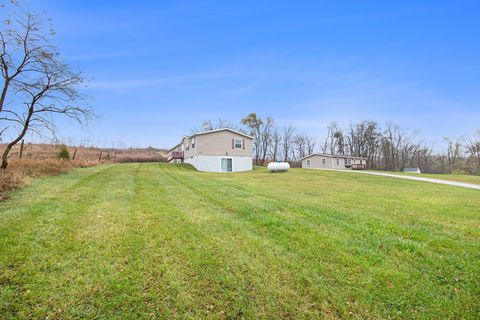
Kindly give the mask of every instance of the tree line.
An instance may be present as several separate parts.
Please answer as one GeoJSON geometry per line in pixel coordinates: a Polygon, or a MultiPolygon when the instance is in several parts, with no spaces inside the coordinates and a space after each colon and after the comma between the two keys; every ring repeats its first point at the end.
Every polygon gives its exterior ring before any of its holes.
{"type": "Polygon", "coordinates": [[[355,156],[367,158],[367,165],[369,169],[374,169],[392,171],[400,171],[407,167],[419,167],[423,172],[438,173],[457,173],[480,174],[480,129],[469,137],[451,138],[446,138],[438,145],[426,142],[417,130],[407,130],[391,122],[382,125],[378,122],[366,120],[353,123],[345,127],[340,125],[336,122],[330,122],[326,129],[325,137],[316,137],[304,134],[291,124],[278,126],[272,117],[262,118],[255,113],[251,113],[240,120],[238,125],[220,119],[216,122],[208,121],[203,122],[202,130],[209,130],[227,127],[247,133],[253,137],[253,150],[255,164],[264,165],[270,161],[284,161],[292,163],[297,162],[304,157],[313,153],[320,153],[355,156]]]}
{"type": "MultiPolygon", "coordinates": [[[[13,146],[23,140],[27,133],[36,133],[42,135],[47,132],[55,133],[55,120],[59,117],[68,118],[83,124],[93,115],[92,110],[85,106],[85,99],[79,89],[84,82],[83,72],[74,69],[63,62],[58,50],[51,40],[55,33],[45,17],[31,12],[16,1],[0,1],[0,91],[0,142],[6,143],[1,156],[0,169],[6,169],[8,165],[8,156],[13,146]]],[[[408,131],[393,123],[380,124],[375,121],[362,121],[343,127],[332,121],[327,127],[327,134],[322,138],[306,135],[292,125],[278,126],[272,117],[261,118],[255,113],[249,113],[236,125],[220,120],[215,123],[206,120],[202,129],[207,130],[217,127],[229,127],[243,131],[253,136],[253,146],[255,162],[261,165],[269,161],[281,161],[294,162],[314,152],[366,157],[369,168],[396,171],[408,167],[419,167],[426,172],[448,173],[461,172],[480,174],[480,129],[470,137],[452,138],[445,138],[440,147],[428,143],[415,131],[408,131]]]]}

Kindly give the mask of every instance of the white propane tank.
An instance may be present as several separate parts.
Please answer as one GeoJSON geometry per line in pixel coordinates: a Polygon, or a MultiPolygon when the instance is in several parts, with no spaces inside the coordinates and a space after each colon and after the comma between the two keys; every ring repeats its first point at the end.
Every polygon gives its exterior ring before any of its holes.
{"type": "Polygon", "coordinates": [[[283,172],[288,171],[288,170],[290,167],[289,163],[285,162],[272,162],[268,164],[268,170],[271,172],[283,172]]]}

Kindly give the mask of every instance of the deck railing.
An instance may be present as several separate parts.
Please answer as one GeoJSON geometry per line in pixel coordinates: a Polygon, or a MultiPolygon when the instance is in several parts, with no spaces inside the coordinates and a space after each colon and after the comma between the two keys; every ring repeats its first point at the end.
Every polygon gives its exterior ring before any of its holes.
{"type": "Polygon", "coordinates": [[[184,152],[182,151],[173,151],[171,154],[170,159],[183,159],[184,157],[184,152]]]}
{"type": "Polygon", "coordinates": [[[351,167],[352,170],[366,170],[366,164],[352,164],[351,167]]]}

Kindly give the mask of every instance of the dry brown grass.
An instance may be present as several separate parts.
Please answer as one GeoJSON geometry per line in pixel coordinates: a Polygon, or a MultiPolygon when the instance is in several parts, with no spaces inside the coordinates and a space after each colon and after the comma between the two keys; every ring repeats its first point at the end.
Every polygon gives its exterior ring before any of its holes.
{"type": "Polygon", "coordinates": [[[70,161],[49,159],[50,160],[43,160],[23,159],[21,160],[10,160],[9,166],[7,170],[13,172],[17,173],[23,176],[34,177],[34,178],[44,176],[54,175],[58,175],[69,171],[75,167],[74,163],[70,161]]]}
{"type": "MultiPolygon", "coordinates": [[[[54,144],[39,144],[25,143],[23,151],[23,158],[19,160],[20,147],[20,143],[13,147],[9,156],[9,165],[6,172],[0,172],[0,200],[7,198],[9,193],[13,190],[26,185],[29,178],[35,178],[45,176],[53,176],[66,173],[76,167],[82,167],[93,166],[107,162],[159,162],[166,161],[166,151],[162,149],[148,148],[115,149],[84,147],[67,147],[72,159],[75,155],[75,160],[64,160],[58,159],[58,153],[61,146],[54,144]],[[102,159],[100,162],[100,153],[102,159]]],[[[0,155],[5,145],[0,143],[0,155]]]]}
{"type": "Polygon", "coordinates": [[[27,183],[26,182],[23,176],[15,172],[6,172],[2,170],[0,170],[0,201],[6,199],[8,196],[9,192],[10,192],[15,189],[19,188],[25,185],[27,183]]]}
{"type": "Polygon", "coordinates": [[[99,164],[100,162],[91,160],[79,161],[74,161],[55,159],[38,160],[28,159],[10,159],[8,167],[6,171],[0,170],[0,200],[6,199],[11,191],[24,186],[28,184],[28,179],[49,176],[53,176],[63,174],[68,172],[74,168],[92,166],[99,164]]]}
{"type": "MultiPolygon", "coordinates": [[[[166,161],[166,150],[151,148],[139,148],[119,149],[84,147],[79,147],[67,146],[72,159],[75,153],[75,160],[88,161],[98,161],[100,157],[100,153],[102,153],[102,160],[105,160],[117,162],[159,162],[166,161]]],[[[25,143],[23,153],[23,158],[41,160],[57,158],[60,150],[60,146],[55,144],[41,144],[25,143]]],[[[13,147],[9,157],[16,160],[19,156],[20,144],[13,147]]],[[[0,153],[3,149],[4,145],[0,144],[0,153]]]]}

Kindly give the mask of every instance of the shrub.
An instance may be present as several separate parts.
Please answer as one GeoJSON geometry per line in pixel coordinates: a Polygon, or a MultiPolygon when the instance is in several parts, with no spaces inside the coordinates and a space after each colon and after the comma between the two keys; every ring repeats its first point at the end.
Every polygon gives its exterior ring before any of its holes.
{"type": "Polygon", "coordinates": [[[456,169],[452,171],[451,174],[458,175],[466,175],[470,174],[465,170],[463,169],[456,169]]]}
{"type": "Polygon", "coordinates": [[[77,167],[88,167],[98,165],[99,161],[90,161],[86,160],[82,161],[65,161],[57,159],[38,160],[28,159],[10,159],[8,169],[5,171],[0,170],[0,201],[6,199],[11,191],[17,188],[19,188],[27,184],[28,178],[33,178],[58,175],[66,173],[77,167]]]}
{"type": "Polygon", "coordinates": [[[9,192],[22,186],[26,183],[23,177],[19,174],[15,172],[12,172],[0,170],[0,200],[3,200],[7,198],[9,192]]]}
{"type": "Polygon", "coordinates": [[[60,150],[58,154],[58,157],[59,159],[68,160],[70,159],[70,154],[68,149],[66,145],[65,146],[64,144],[60,146],[60,150]]]}
{"type": "Polygon", "coordinates": [[[23,159],[21,160],[15,160],[11,161],[7,170],[8,171],[13,173],[17,173],[21,175],[35,178],[44,176],[57,175],[68,172],[76,166],[70,162],[61,161],[56,159],[42,160],[23,159]]]}

